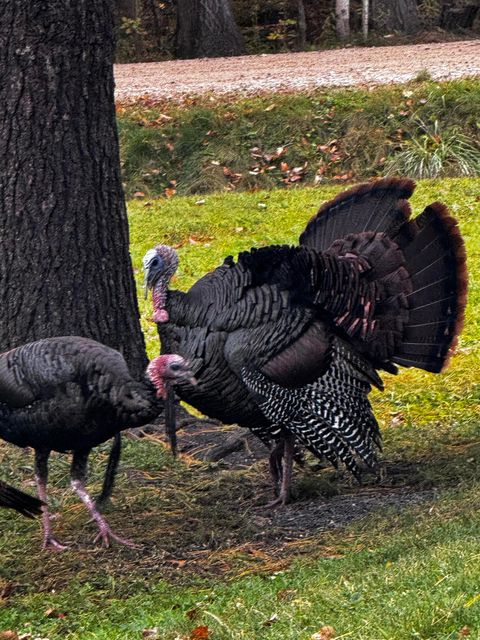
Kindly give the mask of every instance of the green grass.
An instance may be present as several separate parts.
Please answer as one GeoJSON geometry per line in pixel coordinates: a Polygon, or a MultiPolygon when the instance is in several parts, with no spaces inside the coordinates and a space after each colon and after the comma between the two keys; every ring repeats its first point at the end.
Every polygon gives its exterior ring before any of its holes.
{"type": "Polygon", "coordinates": [[[419,81],[406,85],[314,91],[308,94],[269,94],[258,97],[235,99],[211,95],[189,99],[183,104],[142,100],[132,105],[118,105],[124,182],[128,194],[143,193],[152,196],[168,194],[175,190],[180,194],[199,194],[223,190],[245,190],[277,187],[292,188],[296,186],[362,179],[391,171],[418,177],[479,175],[480,79],[470,79],[447,82],[419,81]]]}
{"type": "MultiPolygon", "coordinates": [[[[11,630],[53,640],[63,638],[124,640],[142,637],[143,629],[157,627],[159,638],[170,640],[200,637],[198,627],[208,626],[211,639],[251,639],[306,640],[326,625],[334,627],[339,637],[355,640],[455,640],[468,630],[472,639],[480,637],[480,564],[479,560],[480,360],[478,353],[480,329],[479,253],[480,178],[420,182],[412,200],[414,212],[436,199],[447,202],[459,220],[468,247],[470,291],[467,319],[458,350],[447,372],[440,376],[405,370],[398,377],[386,376],[386,392],[373,394],[374,408],[383,428],[385,464],[393,483],[414,493],[429,489],[425,502],[402,510],[384,509],[340,530],[290,541],[273,523],[268,530],[253,494],[258,490],[265,500],[269,494],[266,464],[261,462],[248,471],[234,471],[185,459],[174,463],[158,439],[127,440],[113,506],[107,515],[115,529],[145,545],[141,550],[123,548],[99,549],[92,544],[94,528],[68,489],[68,463],[65,456],[56,456],[52,463],[52,503],[61,513],[55,524],[59,537],[77,541],[73,551],[62,554],[39,554],[39,524],[0,510],[0,631],[11,630]]],[[[141,257],[157,241],[177,244],[181,263],[175,286],[185,288],[229,253],[274,242],[293,242],[320,203],[337,193],[339,186],[315,189],[208,195],[200,206],[196,197],[135,201],[130,204],[132,254],[141,294],[141,257]]],[[[0,449],[1,477],[27,489],[32,478],[32,456],[4,444],[0,449]]],[[[375,491],[369,479],[360,490],[328,469],[314,474],[296,470],[295,481],[302,500],[302,486],[312,482],[326,496],[322,484],[328,484],[341,494],[375,491]]],[[[151,357],[159,350],[154,326],[148,321],[152,302],[141,299],[142,320],[151,357]]],[[[92,484],[98,491],[109,446],[103,445],[92,455],[92,484]]]]}

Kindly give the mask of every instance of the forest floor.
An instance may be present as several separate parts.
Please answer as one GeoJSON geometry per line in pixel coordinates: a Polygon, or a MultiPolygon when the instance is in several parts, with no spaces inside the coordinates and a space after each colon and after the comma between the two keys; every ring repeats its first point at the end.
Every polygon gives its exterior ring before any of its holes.
{"type": "Polygon", "coordinates": [[[257,55],[227,58],[184,60],[148,63],[122,64],[115,65],[116,99],[123,102],[146,96],[155,99],[178,99],[210,92],[226,94],[231,93],[249,95],[273,91],[280,92],[304,91],[322,87],[334,87],[358,85],[373,85],[408,82],[417,77],[426,75],[435,80],[446,80],[480,75],[480,40],[461,41],[380,47],[353,47],[309,52],[257,55]]]}

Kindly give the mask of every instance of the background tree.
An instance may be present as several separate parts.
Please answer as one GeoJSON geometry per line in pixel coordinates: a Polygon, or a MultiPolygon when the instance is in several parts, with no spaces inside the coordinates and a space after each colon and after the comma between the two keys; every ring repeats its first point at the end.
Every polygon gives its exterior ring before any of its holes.
{"type": "Polygon", "coordinates": [[[388,33],[394,31],[398,31],[409,34],[420,30],[421,24],[418,12],[417,0],[372,0],[371,13],[374,26],[379,32],[388,33]]]}
{"type": "Polygon", "coordinates": [[[134,374],[140,374],[146,362],[128,246],[128,228],[121,182],[115,112],[112,62],[114,53],[113,22],[110,0],[68,0],[45,2],[41,0],[3,0],[0,18],[0,229],[2,240],[0,259],[0,289],[3,300],[0,312],[0,349],[4,350],[28,341],[48,336],[77,334],[94,338],[123,352],[134,374]]]}
{"type": "Polygon", "coordinates": [[[350,35],[350,0],[336,0],[335,8],[336,28],[337,37],[341,40],[347,40],[350,35]]]}
{"type": "Polygon", "coordinates": [[[232,56],[241,55],[244,51],[243,39],[234,19],[232,8],[229,0],[177,0],[177,16],[176,45],[177,57],[182,58],[214,57],[221,56],[232,56]]]}
{"type": "Polygon", "coordinates": [[[362,0],[362,33],[364,41],[368,40],[369,22],[369,0],[362,0]]]}
{"type": "Polygon", "coordinates": [[[306,38],[307,28],[306,19],[305,8],[303,0],[296,0],[297,16],[297,49],[301,51],[306,48],[306,38]]]}

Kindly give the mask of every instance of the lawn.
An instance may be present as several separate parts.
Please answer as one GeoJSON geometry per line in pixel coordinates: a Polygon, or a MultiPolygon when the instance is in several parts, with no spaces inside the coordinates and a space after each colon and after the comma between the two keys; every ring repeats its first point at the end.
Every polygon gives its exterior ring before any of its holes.
{"type": "MultiPolygon", "coordinates": [[[[480,456],[480,359],[478,353],[480,330],[479,252],[480,179],[447,179],[420,182],[411,203],[417,212],[434,199],[446,202],[459,220],[467,244],[470,278],[469,304],[464,332],[449,370],[440,376],[404,370],[399,377],[385,376],[386,392],[373,394],[373,402],[383,430],[385,474],[393,480],[378,486],[368,477],[361,488],[327,468],[315,472],[296,470],[297,503],[284,508],[293,517],[312,505],[330,505],[343,498],[362,500],[372,494],[403,495],[415,498],[403,508],[389,501],[346,526],[292,536],[260,506],[270,498],[266,461],[235,471],[221,464],[205,464],[186,456],[174,463],[158,436],[127,440],[114,499],[107,515],[114,529],[142,545],[142,549],[116,548],[105,550],[93,545],[94,527],[68,488],[68,459],[57,455],[52,459],[51,502],[59,514],[54,525],[60,539],[73,540],[72,550],[61,554],[40,553],[40,524],[1,510],[0,638],[132,639],[146,637],[169,640],[228,639],[328,640],[333,626],[337,637],[356,640],[480,638],[479,460],[480,456]]],[[[143,198],[130,202],[131,250],[139,288],[139,300],[149,356],[157,354],[156,328],[149,320],[152,302],[143,300],[141,262],[144,252],[158,241],[178,246],[180,266],[174,286],[185,288],[228,255],[249,247],[294,241],[319,204],[339,191],[339,186],[235,193],[153,200],[143,198]]],[[[2,478],[33,492],[32,454],[1,444],[2,478]]],[[[109,447],[105,444],[92,455],[91,485],[98,491],[109,447]]]]}

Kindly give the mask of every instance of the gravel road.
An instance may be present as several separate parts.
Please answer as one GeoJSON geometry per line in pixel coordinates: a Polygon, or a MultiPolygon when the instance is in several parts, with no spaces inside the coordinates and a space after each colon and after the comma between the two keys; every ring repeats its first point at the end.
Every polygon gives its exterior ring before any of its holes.
{"type": "Polygon", "coordinates": [[[146,95],[156,98],[180,99],[188,95],[197,95],[207,92],[253,94],[271,91],[299,91],[320,87],[385,84],[392,82],[405,82],[411,80],[422,70],[427,70],[433,79],[443,80],[471,76],[480,76],[480,40],[365,48],[348,48],[311,52],[261,55],[211,59],[181,60],[153,63],[121,64],[115,66],[116,94],[117,100],[123,101],[146,95]]]}

